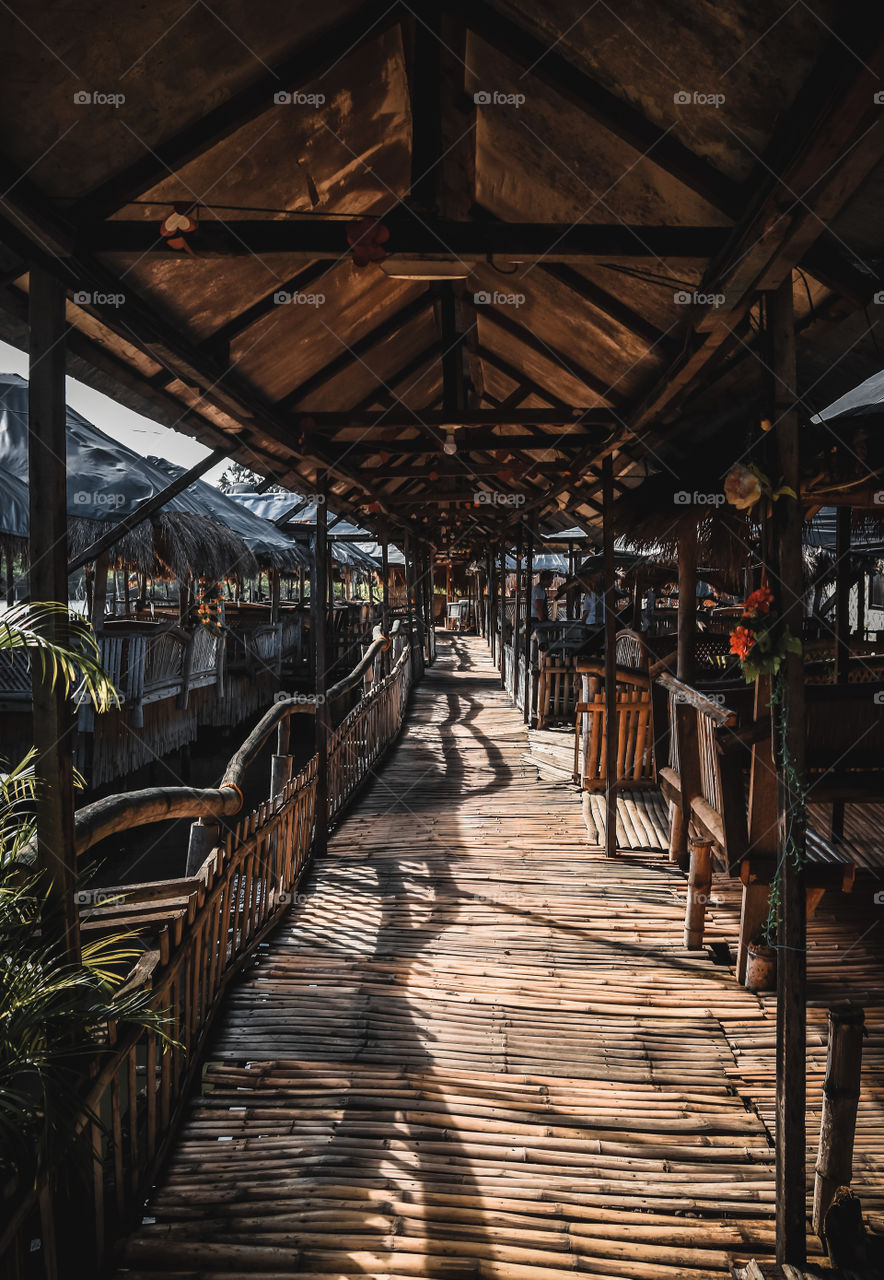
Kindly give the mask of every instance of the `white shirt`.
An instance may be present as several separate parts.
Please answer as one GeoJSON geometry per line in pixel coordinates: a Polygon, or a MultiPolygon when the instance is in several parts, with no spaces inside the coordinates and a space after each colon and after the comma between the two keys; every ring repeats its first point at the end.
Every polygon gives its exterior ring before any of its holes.
{"type": "Polygon", "coordinates": [[[582,611],[584,622],[590,625],[600,623],[604,616],[604,599],[593,590],[588,590],[583,597],[582,611]]]}
{"type": "Polygon", "coordinates": [[[538,620],[538,603],[542,602],[545,606],[547,602],[547,595],[546,588],[539,583],[533,585],[531,596],[531,614],[533,619],[538,620]]]}

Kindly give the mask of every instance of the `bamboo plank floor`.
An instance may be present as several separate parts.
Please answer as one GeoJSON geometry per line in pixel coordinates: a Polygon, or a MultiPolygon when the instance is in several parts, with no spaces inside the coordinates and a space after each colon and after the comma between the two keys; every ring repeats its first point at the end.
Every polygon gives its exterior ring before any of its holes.
{"type": "MultiPolygon", "coordinates": [[[[743,990],[710,953],[682,949],[685,878],[658,854],[627,852],[611,861],[590,845],[574,789],[543,781],[523,759],[528,739],[520,717],[504,700],[481,640],[441,639],[439,660],[415,692],[404,735],[318,861],[299,904],[231,991],[190,1112],[140,1228],[122,1245],[116,1261],[130,1280],[163,1274],[174,1280],[239,1276],[499,1277],[503,1280],[558,1280],[574,1270],[607,1280],[700,1280],[731,1275],[731,1260],[769,1259],[773,1251],[774,1169],[767,1114],[773,1070],[772,1006],[743,990]]],[[[710,911],[710,935],[733,937],[729,884],[710,911]]]]}

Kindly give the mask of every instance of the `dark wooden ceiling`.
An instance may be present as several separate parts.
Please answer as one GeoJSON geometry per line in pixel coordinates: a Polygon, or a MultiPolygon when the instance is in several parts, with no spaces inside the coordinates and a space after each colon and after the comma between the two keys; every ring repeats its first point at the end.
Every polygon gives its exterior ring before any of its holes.
{"type": "Polygon", "coordinates": [[[14,0],[1,16],[8,70],[0,85],[6,151],[0,212],[2,337],[24,344],[28,261],[51,265],[70,287],[70,371],[156,418],[216,446],[220,438],[245,465],[305,492],[328,489],[331,504],[370,523],[434,533],[444,512],[448,527],[494,534],[527,514],[548,530],[599,524],[601,459],[612,453],[619,492],[670,465],[736,418],[747,430],[774,396],[758,297],[793,274],[804,407],[814,410],[881,366],[876,343],[884,166],[882,13],[836,4],[627,0],[614,6],[559,0],[543,3],[283,6],[277,0],[103,5],[63,0],[40,11],[14,0]],[[388,228],[387,263],[356,266],[347,241],[348,226],[369,215],[388,228]],[[394,279],[385,270],[404,258],[460,263],[461,280],[394,279]],[[178,251],[160,236],[161,222],[179,204],[196,205],[199,228],[178,251]],[[518,495],[522,505],[473,501],[480,490],[518,495]],[[441,452],[448,427],[455,427],[456,455],[441,452]],[[308,301],[279,303],[280,290],[308,301]]]}

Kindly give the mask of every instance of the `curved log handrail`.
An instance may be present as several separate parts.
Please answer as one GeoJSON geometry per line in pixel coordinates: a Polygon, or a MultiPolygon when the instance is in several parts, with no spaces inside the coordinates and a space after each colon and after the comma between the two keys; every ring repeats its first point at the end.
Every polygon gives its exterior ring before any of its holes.
{"type": "MultiPolygon", "coordinates": [[[[156,787],[114,795],[92,802],[75,813],[75,852],[79,856],[108,836],[121,830],[177,818],[205,819],[235,816],[243,807],[242,782],[246,771],[266,741],[282,721],[295,714],[315,714],[318,701],[315,695],[292,695],[291,699],[280,699],[270,707],[229,761],[218,788],[156,787]]],[[[355,687],[378,654],[389,649],[394,635],[401,629],[398,619],[388,637],[382,633],[379,626],[374,627],[372,642],[355,668],[327,692],[326,701],[330,700],[355,687]]]]}

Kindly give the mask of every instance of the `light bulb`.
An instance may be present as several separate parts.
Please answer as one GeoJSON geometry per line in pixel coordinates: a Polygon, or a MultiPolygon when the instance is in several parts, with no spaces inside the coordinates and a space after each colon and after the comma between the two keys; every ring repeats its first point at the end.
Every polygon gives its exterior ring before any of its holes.
{"type": "Polygon", "coordinates": [[[450,456],[456,454],[457,450],[456,442],[453,433],[449,432],[446,436],[443,446],[443,451],[445,454],[450,456]]]}

